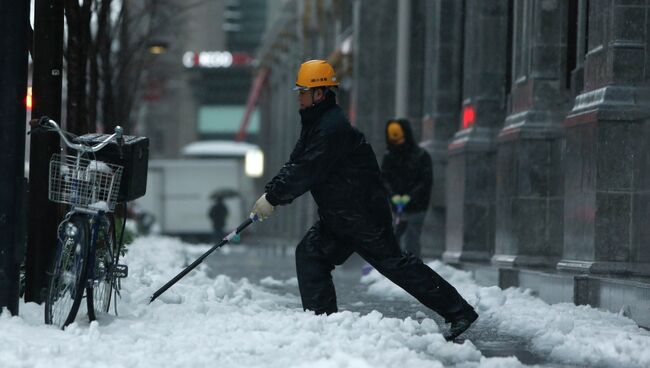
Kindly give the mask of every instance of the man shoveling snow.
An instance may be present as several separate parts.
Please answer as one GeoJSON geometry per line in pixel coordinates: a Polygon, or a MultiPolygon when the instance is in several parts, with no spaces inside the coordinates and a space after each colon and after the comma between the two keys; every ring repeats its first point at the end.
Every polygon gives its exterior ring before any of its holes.
{"type": "Polygon", "coordinates": [[[442,316],[452,326],[445,334],[446,340],[452,340],[465,331],[479,316],[451,285],[414,255],[401,252],[392,229],[392,217],[387,193],[382,184],[379,167],[374,152],[362,133],[353,128],[336,102],[335,89],[338,83],[332,66],[322,60],[312,60],[301,64],[296,81],[302,126],[300,136],[287,162],[266,186],[266,191],[255,203],[251,215],[263,220],[271,215],[275,206],[288,204],[309,190],[318,206],[319,218],[296,248],[297,275],[303,308],[319,314],[337,313],[337,302],[331,272],[336,265],[340,265],[355,251],[376,269],[422,303],[442,316]]]}

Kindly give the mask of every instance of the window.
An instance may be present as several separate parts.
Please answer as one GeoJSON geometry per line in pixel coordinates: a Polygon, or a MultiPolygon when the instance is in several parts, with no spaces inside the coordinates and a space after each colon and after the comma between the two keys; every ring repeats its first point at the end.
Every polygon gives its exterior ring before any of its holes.
{"type": "MultiPolygon", "coordinates": [[[[198,135],[230,135],[234,136],[239,130],[241,121],[246,109],[246,105],[205,105],[200,107],[197,120],[198,135]]],[[[258,134],[260,125],[260,117],[259,112],[256,108],[251,115],[247,130],[247,134],[258,134]]]]}

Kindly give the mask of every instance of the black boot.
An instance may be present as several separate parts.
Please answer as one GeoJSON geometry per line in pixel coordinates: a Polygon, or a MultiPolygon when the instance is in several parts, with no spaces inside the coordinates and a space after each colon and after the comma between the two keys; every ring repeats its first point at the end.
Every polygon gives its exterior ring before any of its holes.
{"type": "Polygon", "coordinates": [[[457,319],[451,322],[451,325],[449,329],[444,335],[445,341],[451,341],[453,340],[468,329],[474,321],[478,318],[478,314],[472,309],[461,316],[457,319]]]}

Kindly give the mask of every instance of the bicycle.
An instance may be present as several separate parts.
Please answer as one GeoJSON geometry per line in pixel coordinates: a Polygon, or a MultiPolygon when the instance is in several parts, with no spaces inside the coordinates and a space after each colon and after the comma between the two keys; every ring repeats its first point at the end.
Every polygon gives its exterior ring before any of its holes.
{"type": "Polygon", "coordinates": [[[50,201],[70,205],[69,210],[57,229],[57,247],[50,271],[50,278],[45,295],[45,323],[64,328],[75,320],[85,292],[88,316],[91,321],[95,320],[100,313],[109,313],[111,301],[117,316],[116,300],[119,296],[120,280],[128,275],[128,266],[118,263],[121,250],[121,242],[116,242],[114,210],[117,202],[123,170],[122,166],[96,160],[95,154],[115,139],[121,152],[123,141],[122,127],[116,127],[114,133],[95,145],[70,142],[67,136],[71,134],[64,131],[50,118],[42,118],[39,122],[39,127],[57,132],[67,147],[75,151],[75,155],[54,154],[50,160],[48,197],[50,201]]]}

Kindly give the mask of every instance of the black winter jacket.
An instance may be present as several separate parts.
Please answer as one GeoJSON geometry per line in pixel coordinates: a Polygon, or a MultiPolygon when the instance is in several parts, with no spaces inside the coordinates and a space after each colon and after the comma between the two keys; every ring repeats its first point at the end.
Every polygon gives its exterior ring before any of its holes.
{"type": "Polygon", "coordinates": [[[415,143],[410,123],[405,119],[387,121],[385,133],[387,137],[388,126],[392,121],[396,121],[401,125],[404,132],[405,143],[398,145],[391,145],[387,138],[387,148],[382,161],[381,169],[383,181],[390,196],[408,194],[411,198],[409,204],[404,208],[405,212],[410,213],[423,212],[427,210],[429,204],[432,186],[432,161],[430,155],[415,143]]]}
{"type": "Polygon", "coordinates": [[[363,223],[377,225],[390,224],[391,216],[386,192],[382,182],[378,163],[370,144],[366,142],[364,135],[351,125],[336,102],[334,93],[328,92],[324,101],[300,111],[302,127],[299,138],[289,158],[277,175],[265,186],[267,199],[273,206],[288,204],[307,191],[311,191],[321,219],[334,227],[344,227],[350,230],[357,226],[362,226],[358,220],[363,217],[363,223]]]}

